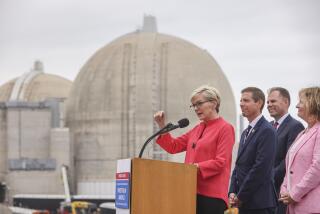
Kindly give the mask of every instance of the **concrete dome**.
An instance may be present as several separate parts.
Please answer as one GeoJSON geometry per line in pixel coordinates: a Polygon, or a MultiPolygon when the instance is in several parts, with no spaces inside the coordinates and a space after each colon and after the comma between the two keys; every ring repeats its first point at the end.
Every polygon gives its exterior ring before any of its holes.
{"type": "Polygon", "coordinates": [[[69,94],[71,88],[72,82],[64,78],[55,75],[49,74],[44,73],[42,63],[36,60],[34,67],[31,71],[0,86],[0,102],[13,101],[21,101],[36,102],[45,100],[47,98],[67,98],[69,94]]]}
{"type": "MultiPolygon", "coordinates": [[[[166,112],[168,121],[174,122],[184,117],[191,119],[191,126],[199,121],[193,111],[189,109],[191,92],[200,85],[209,84],[217,88],[222,95],[221,114],[224,118],[235,126],[236,122],[236,107],[234,97],[229,82],[212,56],[206,51],[184,40],[171,36],[158,33],[136,31],[119,38],[97,51],[82,68],[73,84],[67,106],[67,124],[70,129],[75,146],[76,168],[78,182],[93,181],[114,181],[115,165],[115,160],[125,158],[137,156],[143,143],[156,129],[153,119],[154,112],[161,109],[166,112]]],[[[175,131],[174,134],[185,132],[190,127],[183,130],[175,131]]],[[[160,151],[153,151],[155,157],[160,151]]]]}

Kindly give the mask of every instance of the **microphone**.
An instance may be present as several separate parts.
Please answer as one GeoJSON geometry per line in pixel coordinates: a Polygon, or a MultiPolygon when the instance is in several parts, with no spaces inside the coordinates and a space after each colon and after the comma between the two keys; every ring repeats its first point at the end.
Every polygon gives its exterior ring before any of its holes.
{"type": "Polygon", "coordinates": [[[166,133],[178,128],[183,128],[189,125],[189,120],[186,118],[182,118],[184,119],[179,120],[177,125],[175,125],[171,123],[169,123],[164,127],[155,133],[150,137],[147,139],[139,153],[139,158],[141,158],[145,148],[150,141],[155,137],[158,135],[166,133]]]}
{"type": "Polygon", "coordinates": [[[169,123],[162,129],[161,129],[159,134],[163,134],[171,131],[178,128],[184,128],[188,126],[189,124],[189,120],[186,118],[184,118],[182,119],[177,122],[179,124],[175,125],[171,123],[169,123]]]}

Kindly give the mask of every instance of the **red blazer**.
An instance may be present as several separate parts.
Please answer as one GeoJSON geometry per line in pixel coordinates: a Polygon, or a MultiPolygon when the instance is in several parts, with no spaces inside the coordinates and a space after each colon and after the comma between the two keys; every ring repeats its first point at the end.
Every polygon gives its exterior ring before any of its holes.
{"type": "Polygon", "coordinates": [[[173,138],[170,134],[161,135],[155,142],[168,152],[172,154],[186,151],[185,163],[193,164],[194,163],[198,163],[199,167],[199,171],[197,181],[197,193],[206,196],[223,199],[227,206],[228,202],[228,190],[232,157],[232,151],[235,140],[234,130],[231,124],[227,123],[223,118],[219,117],[220,118],[206,122],[201,122],[191,130],[177,138],[173,138]]]}

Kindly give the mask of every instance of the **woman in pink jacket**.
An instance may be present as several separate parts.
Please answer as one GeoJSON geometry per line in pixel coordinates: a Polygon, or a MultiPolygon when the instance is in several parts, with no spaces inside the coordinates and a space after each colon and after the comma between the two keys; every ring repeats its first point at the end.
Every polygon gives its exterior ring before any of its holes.
{"type": "MultiPolygon", "coordinates": [[[[176,153],[186,151],[185,163],[190,164],[194,164],[198,167],[197,190],[197,214],[222,214],[227,207],[228,195],[227,197],[230,174],[232,154],[232,150],[235,140],[234,130],[231,124],[225,121],[219,114],[220,100],[220,96],[218,92],[215,88],[208,86],[202,86],[192,92],[191,99],[191,107],[197,115],[200,121],[197,125],[186,133],[176,138],[167,133],[162,135],[157,139],[157,143],[169,153],[176,153]]],[[[165,127],[165,115],[163,111],[159,111],[153,117],[160,128],[165,127]]]]}
{"type": "Polygon", "coordinates": [[[303,214],[320,213],[320,135],[320,87],[303,88],[299,93],[299,103],[297,104],[298,112],[298,116],[302,118],[307,123],[308,127],[304,131],[299,134],[290,148],[287,154],[286,161],[286,174],[281,188],[279,200],[288,205],[287,209],[287,213],[292,214],[303,214]]]}

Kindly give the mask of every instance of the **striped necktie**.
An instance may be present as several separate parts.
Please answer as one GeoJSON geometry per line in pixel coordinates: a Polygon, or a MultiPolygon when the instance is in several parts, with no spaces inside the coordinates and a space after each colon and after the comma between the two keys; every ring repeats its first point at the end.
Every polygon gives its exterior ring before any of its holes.
{"type": "Polygon", "coordinates": [[[249,125],[246,130],[245,135],[245,136],[244,143],[248,137],[250,133],[250,131],[252,127],[249,125]]]}

